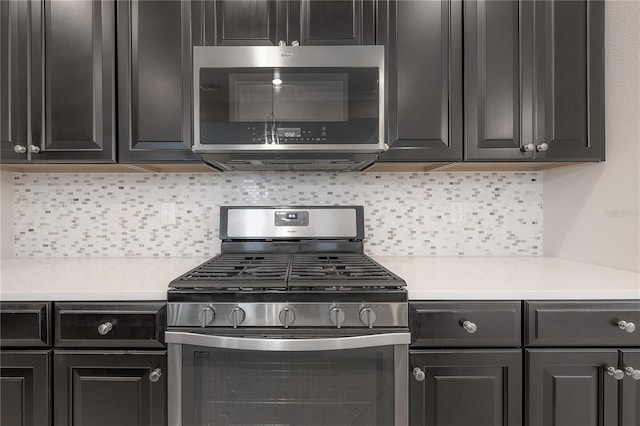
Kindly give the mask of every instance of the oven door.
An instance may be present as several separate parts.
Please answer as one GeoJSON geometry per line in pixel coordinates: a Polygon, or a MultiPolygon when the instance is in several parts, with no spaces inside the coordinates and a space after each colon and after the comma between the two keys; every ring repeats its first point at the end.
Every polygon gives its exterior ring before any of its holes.
{"type": "Polygon", "coordinates": [[[411,334],[405,332],[358,336],[319,338],[255,338],[209,335],[186,332],[166,332],[170,370],[168,380],[170,426],[279,425],[342,425],[383,426],[408,424],[408,346],[411,334]]]}

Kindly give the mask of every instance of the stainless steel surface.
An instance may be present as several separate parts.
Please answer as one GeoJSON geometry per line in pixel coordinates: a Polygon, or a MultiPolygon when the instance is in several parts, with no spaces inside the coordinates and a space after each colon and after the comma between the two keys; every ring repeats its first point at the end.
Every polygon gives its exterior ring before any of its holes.
{"type": "Polygon", "coordinates": [[[547,143],[542,143],[538,145],[537,144],[536,150],[542,152],[547,151],[549,147],[547,143]]]}
{"type": "Polygon", "coordinates": [[[280,311],[279,315],[279,319],[282,324],[283,324],[284,328],[289,328],[290,325],[294,323],[295,319],[295,314],[293,310],[288,306],[286,306],[280,311]]]}
{"type": "Polygon", "coordinates": [[[379,334],[332,338],[302,338],[288,339],[266,338],[252,338],[209,335],[185,332],[166,331],[165,336],[165,341],[170,344],[192,345],[215,348],[258,351],[319,351],[342,350],[395,345],[408,345],[410,341],[410,333],[406,332],[379,334]]]}
{"type": "Polygon", "coordinates": [[[521,147],[521,151],[523,152],[527,152],[534,151],[535,149],[535,147],[533,143],[528,143],[530,144],[526,144],[521,147]]]}
{"type": "Polygon", "coordinates": [[[32,153],[39,153],[41,148],[36,145],[29,145],[29,152],[32,153]]]}
{"type": "Polygon", "coordinates": [[[246,316],[245,312],[242,308],[236,306],[236,307],[232,308],[228,314],[228,318],[229,322],[233,327],[234,329],[236,328],[245,320],[246,316]]]}
{"type": "Polygon", "coordinates": [[[633,333],[635,331],[636,327],[634,323],[632,322],[627,322],[622,320],[618,322],[618,327],[623,330],[629,333],[633,333]]]}
{"type": "Polygon", "coordinates": [[[640,371],[639,369],[635,369],[632,367],[626,367],[625,369],[625,373],[630,376],[634,380],[640,380],[640,371]]]}
{"type": "Polygon", "coordinates": [[[215,312],[213,308],[209,306],[205,306],[205,307],[199,310],[197,316],[197,318],[201,325],[201,327],[205,327],[212,322],[215,317],[215,312]]]}
{"type": "Polygon", "coordinates": [[[183,385],[183,381],[182,344],[169,344],[167,348],[168,365],[167,386],[168,397],[167,400],[167,426],[182,426],[183,385]]]}
{"type": "Polygon", "coordinates": [[[153,383],[157,383],[162,375],[162,370],[159,368],[157,368],[155,369],[149,373],[149,380],[153,383]]]}
{"type": "Polygon", "coordinates": [[[373,328],[373,326],[377,318],[376,314],[371,308],[367,307],[361,309],[359,315],[360,319],[364,325],[365,325],[369,328],[373,328]]]}
{"type": "Polygon", "coordinates": [[[194,138],[193,151],[199,153],[260,152],[264,151],[297,152],[303,157],[305,151],[314,152],[337,152],[344,151],[356,153],[378,153],[383,151],[385,147],[384,137],[385,133],[385,88],[384,47],[375,45],[361,46],[280,46],[276,47],[266,46],[198,46],[193,48],[193,66],[194,138]],[[200,68],[261,68],[263,67],[273,68],[302,67],[329,68],[334,67],[377,67],[379,71],[378,85],[379,103],[379,139],[376,144],[329,144],[315,145],[293,144],[256,144],[204,145],[200,143],[200,68]]]}
{"type": "Polygon", "coordinates": [[[395,426],[409,425],[409,389],[408,376],[407,372],[409,367],[408,360],[408,345],[399,344],[394,346],[394,360],[395,364],[394,379],[395,383],[394,387],[395,403],[394,411],[395,415],[395,426]]]}
{"type": "Polygon", "coordinates": [[[98,327],[98,331],[100,335],[105,335],[109,333],[111,331],[113,327],[112,323],[108,322],[107,322],[100,324],[98,327]]]}
{"type": "Polygon", "coordinates": [[[468,321],[464,321],[462,325],[465,330],[469,333],[472,334],[476,332],[477,331],[477,327],[475,323],[472,322],[467,320],[468,321]]]}
{"type": "Polygon", "coordinates": [[[335,303],[308,302],[256,303],[203,303],[169,302],[167,312],[167,327],[201,327],[201,322],[198,317],[198,312],[206,307],[211,307],[216,313],[215,318],[209,323],[207,327],[229,327],[228,317],[231,310],[237,307],[242,308],[246,315],[240,327],[282,327],[280,313],[286,306],[295,313],[295,322],[289,325],[297,327],[335,327],[329,317],[329,313],[332,308],[339,307],[346,316],[341,327],[353,327],[364,328],[360,316],[361,309],[370,308],[377,317],[373,328],[408,327],[408,304],[399,302],[395,303],[351,303],[339,303],[337,307],[335,303]]]}
{"type": "Polygon", "coordinates": [[[623,379],[625,374],[623,371],[612,366],[610,366],[606,368],[606,370],[607,374],[611,376],[616,380],[618,380],[618,381],[623,379]]]}
{"type": "Polygon", "coordinates": [[[27,148],[25,146],[21,145],[15,145],[14,148],[14,152],[18,153],[19,154],[23,154],[27,152],[27,148]]]}
{"type": "Polygon", "coordinates": [[[425,379],[425,373],[419,367],[415,367],[412,371],[414,378],[418,381],[424,381],[425,379]]]}
{"type": "Polygon", "coordinates": [[[328,315],[330,320],[332,324],[336,326],[336,328],[340,329],[344,323],[346,318],[344,310],[338,307],[335,307],[331,308],[328,315]]]}
{"type": "MultiPolygon", "coordinates": [[[[322,238],[332,237],[337,238],[353,238],[357,237],[356,210],[347,208],[341,209],[304,209],[308,212],[309,220],[307,226],[276,226],[276,214],[287,210],[279,208],[267,208],[263,209],[230,209],[228,212],[227,237],[240,239],[249,238],[311,238],[315,237],[322,238]]],[[[299,213],[300,209],[293,208],[290,210],[299,213]]]]}

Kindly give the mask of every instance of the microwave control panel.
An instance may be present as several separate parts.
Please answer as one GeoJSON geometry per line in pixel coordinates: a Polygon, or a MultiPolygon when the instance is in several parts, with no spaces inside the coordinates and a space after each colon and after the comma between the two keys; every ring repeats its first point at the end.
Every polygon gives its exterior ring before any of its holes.
{"type": "Polygon", "coordinates": [[[277,127],[275,130],[275,135],[271,135],[271,130],[258,127],[250,127],[246,128],[251,132],[251,141],[255,143],[272,143],[275,139],[280,144],[304,144],[325,143],[328,141],[327,134],[327,127],[322,125],[312,126],[303,128],[299,127],[277,127]]]}

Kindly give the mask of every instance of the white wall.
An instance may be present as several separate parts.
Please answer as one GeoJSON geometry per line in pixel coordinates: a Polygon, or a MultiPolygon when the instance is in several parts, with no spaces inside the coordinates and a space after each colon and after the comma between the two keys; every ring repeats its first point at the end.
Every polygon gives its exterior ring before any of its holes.
{"type": "Polygon", "coordinates": [[[14,252],[13,223],[13,187],[12,183],[13,179],[13,175],[11,172],[3,171],[0,174],[0,257],[8,257],[13,256],[14,252]]]}
{"type": "Polygon", "coordinates": [[[583,165],[544,172],[544,249],[546,256],[554,256],[589,262],[636,271],[640,270],[640,0],[627,1],[605,1],[605,100],[606,162],[597,164],[583,165]]]}

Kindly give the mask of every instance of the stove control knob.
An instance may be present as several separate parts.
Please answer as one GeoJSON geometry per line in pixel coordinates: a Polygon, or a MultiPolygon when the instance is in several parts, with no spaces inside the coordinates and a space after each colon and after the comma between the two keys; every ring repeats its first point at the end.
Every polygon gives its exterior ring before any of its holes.
{"type": "Polygon", "coordinates": [[[228,317],[229,322],[233,325],[233,328],[237,328],[244,320],[246,316],[245,312],[242,308],[238,307],[235,307],[229,312],[228,317]]]}
{"type": "Polygon", "coordinates": [[[370,308],[366,307],[361,309],[359,314],[361,322],[364,324],[369,328],[373,328],[373,324],[374,324],[377,318],[375,312],[370,308]]]}
{"type": "Polygon", "coordinates": [[[205,327],[212,322],[215,317],[215,313],[212,307],[207,306],[200,310],[197,314],[197,318],[201,326],[201,327],[205,327]]]}
{"type": "Polygon", "coordinates": [[[341,327],[345,320],[345,314],[342,308],[335,307],[330,310],[329,314],[329,318],[332,324],[334,324],[338,329],[341,328],[341,327]]]}
{"type": "Polygon", "coordinates": [[[285,328],[289,328],[289,326],[293,323],[295,319],[295,315],[293,310],[289,307],[285,307],[280,311],[279,315],[279,319],[282,324],[283,324],[285,328]]]}

